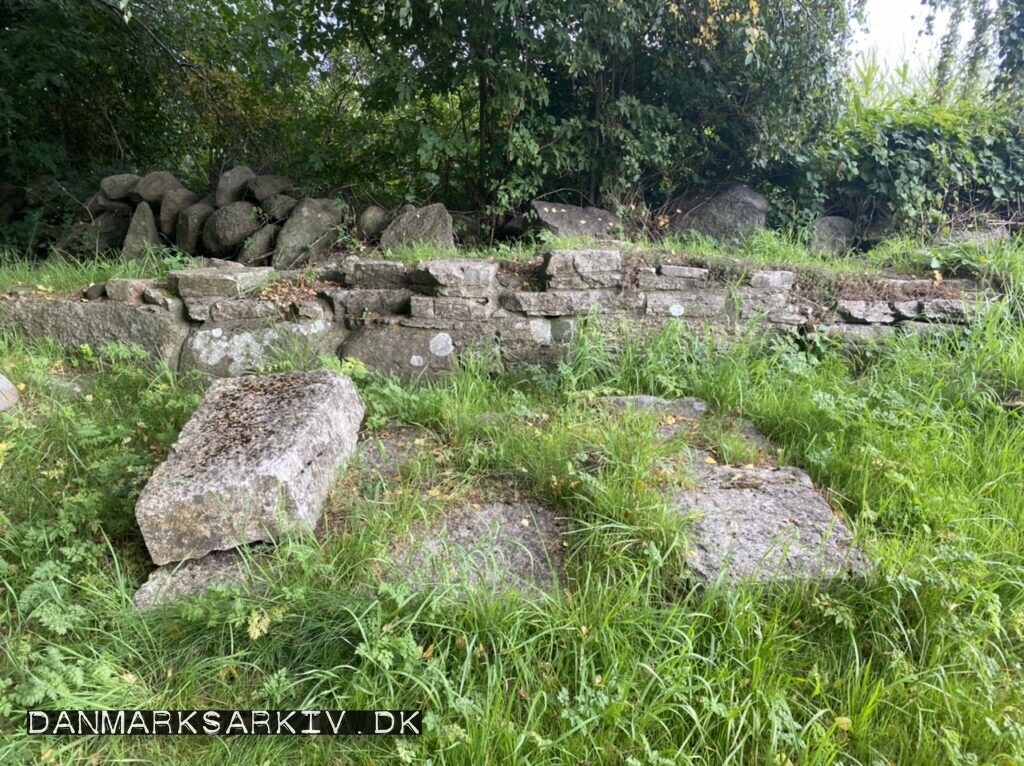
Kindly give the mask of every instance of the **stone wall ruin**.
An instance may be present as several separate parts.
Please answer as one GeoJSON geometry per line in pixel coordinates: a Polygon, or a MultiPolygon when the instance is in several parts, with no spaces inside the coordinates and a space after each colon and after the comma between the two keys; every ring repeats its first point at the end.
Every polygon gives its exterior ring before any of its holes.
{"type": "Polygon", "coordinates": [[[563,356],[582,317],[596,315],[650,332],[676,322],[692,333],[709,333],[727,339],[752,326],[767,332],[815,332],[856,342],[895,333],[931,333],[965,326],[988,295],[966,281],[867,277],[822,286],[816,278],[798,270],[767,269],[729,273],[682,258],[653,265],[627,263],[618,249],[554,250],[535,264],[502,264],[494,260],[444,259],[409,265],[396,261],[351,257],[318,265],[315,272],[281,271],[207,259],[197,267],[171,273],[167,280],[114,279],[72,295],[41,294],[25,288],[0,298],[0,325],[35,338],[49,337],[68,347],[123,341],[139,345],[180,373],[196,369],[217,377],[236,376],[271,363],[276,352],[291,349],[358,359],[371,369],[408,378],[446,373],[461,352],[495,350],[506,364],[551,364],[563,356]]]}

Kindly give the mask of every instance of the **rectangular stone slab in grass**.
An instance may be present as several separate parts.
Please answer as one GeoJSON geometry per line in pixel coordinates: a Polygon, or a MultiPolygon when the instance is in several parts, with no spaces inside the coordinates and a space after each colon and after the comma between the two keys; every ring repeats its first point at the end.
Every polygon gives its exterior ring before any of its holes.
{"type": "Polygon", "coordinates": [[[676,499],[676,511],[693,520],[686,531],[691,548],[688,562],[691,570],[702,580],[735,583],[746,581],[834,580],[864,573],[867,562],[842,519],[837,516],[814,487],[809,476],[799,469],[736,468],[718,465],[699,464],[694,466],[698,487],[680,493],[676,499]]]}
{"type": "Polygon", "coordinates": [[[410,540],[398,543],[391,551],[392,577],[401,579],[413,588],[419,590],[442,586],[453,586],[456,591],[483,587],[492,592],[550,590],[560,581],[564,565],[566,520],[551,509],[528,501],[510,499],[505,502],[467,505],[449,510],[433,525],[422,525],[412,531],[410,540]]]}
{"type": "Polygon", "coordinates": [[[203,556],[211,551],[231,549],[243,543],[271,539],[277,534],[293,528],[313,529],[321,515],[323,503],[337,474],[355,448],[365,406],[350,379],[329,370],[224,379],[213,383],[196,413],[184,427],[167,460],[157,468],[137,501],[136,517],[153,562],[159,565],[203,556]]]}

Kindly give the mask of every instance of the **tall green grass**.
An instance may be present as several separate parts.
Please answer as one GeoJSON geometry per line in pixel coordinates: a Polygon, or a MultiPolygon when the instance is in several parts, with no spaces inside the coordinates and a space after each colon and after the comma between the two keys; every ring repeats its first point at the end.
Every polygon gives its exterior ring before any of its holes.
{"type": "Polygon", "coordinates": [[[216,758],[232,763],[507,763],[740,764],[1015,763],[1024,758],[1024,537],[1024,431],[1021,412],[1003,405],[1024,390],[1024,331],[1009,308],[1000,306],[964,335],[946,339],[893,338],[854,356],[838,348],[746,339],[724,350],[671,329],[652,339],[586,325],[570,358],[556,370],[502,374],[478,360],[434,385],[402,384],[346,364],[367,403],[370,428],[398,420],[425,429],[417,454],[396,479],[343,477],[327,511],[331,535],[288,539],[249,560],[256,584],[246,593],[228,591],[140,616],[129,597],[149,569],[132,513],[136,494],[199,399],[203,381],[145,369],[130,349],[66,353],[6,336],[0,343],[5,375],[25,386],[23,408],[0,418],[0,571],[5,609],[0,628],[0,758],[5,762],[163,762],[216,758]],[[789,461],[807,468],[850,522],[876,567],[865,579],[824,592],[809,586],[699,588],[686,576],[686,527],[671,511],[671,494],[691,481],[683,457],[701,435],[663,443],[648,416],[611,414],[596,406],[596,397],[611,393],[703,396],[723,423],[738,415],[756,422],[789,461]],[[547,596],[414,590],[381,577],[394,541],[483,489],[537,498],[570,519],[564,586],[547,596]],[[37,706],[167,708],[424,708],[428,727],[419,739],[30,738],[21,733],[23,709],[37,706]],[[84,392],[68,394],[67,377],[77,376],[84,392]]]}
{"type": "Polygon", "coordinates": [[[48,258],[41,260],[27,258],[13,251],[0,250],[0,294],[5,293],[13,287],[20,286],[43,291],[78,291],[94,283],[103,282],[114,277],[139,278],[160,278],[172,269],[185,267],[191,260],[187,255],[171,248],[151,248],[142,257],[134,260],[125,260],[115,256],[78,259],[60,251],[54,251],[48,258]]]}

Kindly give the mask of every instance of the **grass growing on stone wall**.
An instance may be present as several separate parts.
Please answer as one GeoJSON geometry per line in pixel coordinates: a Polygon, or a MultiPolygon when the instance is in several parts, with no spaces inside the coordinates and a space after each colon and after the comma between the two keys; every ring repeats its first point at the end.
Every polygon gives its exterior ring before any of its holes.
{"type": "Polygon", "coordinates": [[[512,263],[533,261],[551,250],[567,249],[615,248],[621,251],[625,262],[652,265],[664,262],[679,263],[693,260],[726,269],[779,268],[805,269],[840,276],[885,274],[933,277],[936,272],[946,277],[960,276],[984,279],[1001,288],[1024,284],[1024,247],[1014,241],[943,243],[925,243],[909,238],[891,238],[864,252],[852,251],[837,256],[815,252],[803,244],[781,233],[766,230],[756,232],[741,243],[725,245],[699,235],[669,236],[660,241],[596,241],[589,238],[556,236],[544,232],[534,239],[488,248],[451,250],[421,245],[384,253],[369,252],[364,255],[411,263],[447,258],[496,259],[512,263]]]}
{"type": "Polygon", "coordinates": [[[853,357],[832,348],[750,340],[724,352],[668,331],[649,343],[586,328],[571,360],[557,371],[498,375],[478,361],[435,386],[404,385],[345,364],[366,399],[371,429],[396,420],[426,429],[413,461],[394,479],[342,477],[328,513],[330,535],[289,540],[252,561],[260,585],[247,594],[225,592],[142,616],[129,599],[148,568],[133,516],[134,497],[199,400],[203,381],[147,369],[124,347],[68,353],[7,337],[0,339],[3,372],[24,387],[24,407],[0,418],[0,577],[5,605],[0,641],[0,761],[49,763],[174,762],[217,758],[229,763],[599,763],[652,764],[1014,763],[1024,759],[1024,414],[1012,405],[1024,391],[1024,330],[1002,305],[959,340],[894,338],[853,357]],[[684,575],[686,526],[671,514],[666,496],[689,479],[675,459],[683,445],[658,442],[650,418],[614,416],[593,406],[596,396],[615,393],[702,396],[718,417],[705,434],[721,459],[750,460],[729,424],[734,414],[751,419],[771,438],[783,461],[804,466],[844,512],[878,568],[864,581],[824,593],[803,587],[694,588],[684,575]],[[411,526],[490,486],[546,501],[572,520],[566,585],[549,596],[419,594],[380,579],[376,565],[411,526]],[[22,710],[36,706],[74,708],[424,708],[428,730],[420,739],[160,738],[30,739],[22,734],[22,710]]]}
{"type": "Polygon", "coordinates": [[[172,248],[152,248],[140,259],[127,261],[114,254],[101,257],[85,259],[75,259],[60,251],[53,251],[48,258],[41,260],[31,260],[10,251],[0,251],[0,295],[13,287],[21,286],[43,291],[63,292],[68,291],[78,291],[94,283],[102,282],[116,277],[139,278],[158,278],[177,268],[182,268],[192,260],[189,256],[172,248]]]}
{"type": "MultiPolygon", "coordinates": [[[[368,249],[358,254],[362,257],[389,259],[411,264],[449,258],[494,259],[513,265],[537,260],[547,252],[559,249],[620,248],[626,263],[699,262],[727,270],[762,268],[800,268],[840,276],[880,274],[931,276],[938,272],[942,275],[981,278],[1002,289],[1019,289],[1024,283],[1024,246],[1017,242],[926,244],[907,238],[890,238],[867,252],[854,252],[833,256],[813,252],[804,245],[780,233],[768,230],[756,232],[743,242],[727,246],[700,235],[670,236],[661,241],[618,241],[598,242],[590,238],[556,236],[546,232],[515,243],[501,243],[489,248],[461,248],[455,251],[422,244],[387,252],[368,249]]],[[[90,284],[116,277],[159,278],[174,269],[187,266],[193,258],[174,248],[152,248],[143,259],[126,262],[115,256],[78,260],[56,250],[46,260],[30,260],[14,252],[0,250],[0,295],[17,286],[59,292],[80,290],[90,284]]]]}

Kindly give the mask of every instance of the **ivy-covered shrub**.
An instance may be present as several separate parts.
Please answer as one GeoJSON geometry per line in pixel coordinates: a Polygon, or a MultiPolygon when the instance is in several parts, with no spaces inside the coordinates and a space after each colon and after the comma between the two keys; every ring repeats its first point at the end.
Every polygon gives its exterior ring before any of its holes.
{"type": "Polygon", "coordinates": [[[887,221],[896,229],[936,234],[951,226],[966,226],[984,218],[1019,219],[1024,201],[1024,124],[1019,110],[1009,103],[982,96],[958,99],[952,103],[936,100],[920,91],[866,106],[855,90],[845,111],[814,147],[795,151],[778,166],[773,179],[783,200],[779,223],[799,228],[820,212],[845,215],[865,223],[887,221]]]}

